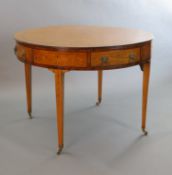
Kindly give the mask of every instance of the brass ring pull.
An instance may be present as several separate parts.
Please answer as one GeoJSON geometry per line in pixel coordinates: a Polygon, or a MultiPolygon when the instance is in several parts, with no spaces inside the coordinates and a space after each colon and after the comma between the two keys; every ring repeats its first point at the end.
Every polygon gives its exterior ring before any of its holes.
{"type": "Polygon", "coordinates": [[[17,52],[17,45],[16,47],[15,45],[14,50],[15,56],[17,52]]]}
{"type": "Polygon", "coordinates": [[[101,59],[101,63],[104,64],[108,62],[108,57],[107,56],[103,56],[99,59],[101,59]]]}
{"type": "Polygon", "coordinates": [[[132,62],[134,62],[136,58],[136,55],[134,53],[130,53],[129,56],[129,60],[132,62]]]}

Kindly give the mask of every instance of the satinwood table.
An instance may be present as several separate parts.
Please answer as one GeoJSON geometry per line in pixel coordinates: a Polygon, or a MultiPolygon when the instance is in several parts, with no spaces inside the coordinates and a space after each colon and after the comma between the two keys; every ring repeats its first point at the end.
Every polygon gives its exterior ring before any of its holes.
{"type": "Polygon", "coordinates": [[[56,104],[57,112],[58,143],[58,154],[60,154],[63,148],[64,102],[64,76],[66,71],[79,70],[94,70],[98,72],[98,100],[96,104],[99,105],[102,99],[102,80],[103,70],[122,68],[132,66],[139,65],[143,73],[142,111],[142,130],[145,135],[147,135],[147,131],[145,130],[148,92],[150,70],[151,56],[151,43],[153,38],[151,33],[145,32],[141,30],[136,30],[123,28],[111,27],[89,26],[51,26],[43,28],[32,29],[16,33],[15,38],[16,42],[15,51],[17,58],[25,64],[26,93],[27,99],[27,110],[31,119],[31,103],[32,99],[31,92],[31,67],[32,65],[50,69],[55,75],[56,104]]]}

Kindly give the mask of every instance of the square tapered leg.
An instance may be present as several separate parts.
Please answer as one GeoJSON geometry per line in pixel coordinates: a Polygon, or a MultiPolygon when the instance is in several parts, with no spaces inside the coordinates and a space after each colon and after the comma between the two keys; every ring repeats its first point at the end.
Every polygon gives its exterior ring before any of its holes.
{"type": "Polygon", "coordinates": [[[143,66],[143,85],[142,100],[142,130],[146,136],[148,134],[146,130],[146,123],[147,113],[147,109],[148,93],[149,84],[150,70],[150,63],[145,63],[143,66]]]}
{"type": "Polygon", "coordinates": [[[99,106],[102,100],[102,85],[103,75],[103,71],[102,70],[98,70],[98,97],[96,105],[98,106],[98,104],[99,106]]]}
{"type": "Polygon", "coordinates": [[[63,148],[63,137],[64,131],[63,133],[64,123],[64,72],[61,70],[56,70],[54,71],[55,73],[55,80],[56,96],[56,102],[57,116],[57,120],[58,136],[58,144],[59,146],[57,154],[60,154],[63,148]]]}
{"type": "Polygon", "coordinates": [[[26,91],[27,105],[27,111],[30,117],[31,118],[32,118],[31,114],[32,110],[32,74],[31,70],[32,68],[30,64],[25,63],[25,75],[26,87],[26,91]]]}

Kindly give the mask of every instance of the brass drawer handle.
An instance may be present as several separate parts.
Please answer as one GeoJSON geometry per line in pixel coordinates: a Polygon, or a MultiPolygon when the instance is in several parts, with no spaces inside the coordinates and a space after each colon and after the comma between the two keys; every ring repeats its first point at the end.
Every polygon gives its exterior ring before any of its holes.
{"type": "Polygon", "coordinates": [[[15,45],[14,50],[15,55],[17,55],[17,45],[16,47],[15,45]]]}
{"type": "Polygon", "coordinates": [[[133,53],[130,53],[129,56],[130,63],[131,62],[135,61],[136,57],[137,56],[133,53]]]}
{"type": "Polygon", "coordinates": [[[106,56],[102,56],[100,59],[102,64],[108,63],[108,59],[110,59],[106,56]]]}

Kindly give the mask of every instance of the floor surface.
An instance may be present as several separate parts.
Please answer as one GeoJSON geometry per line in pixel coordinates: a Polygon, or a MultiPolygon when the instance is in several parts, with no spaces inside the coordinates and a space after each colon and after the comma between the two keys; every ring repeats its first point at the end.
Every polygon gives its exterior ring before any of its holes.
{"type": "Polygon", "coordinates": [[[54,85],[52,73],[45,74],[46,81],[38,82],[33,79],[33,118],[31,121],[26,113],[25,100],[25,90],[24,81],[19,86],[15,85],[4,88],[0,91],[0,175],[64,175],[70,174],[81,175],[153,175],[171,174],[172,156],[172,107],[171,102],[172,96],[171,92],[172,84],[169,79],[164,79],[163,82],[157,82],[155,85],[151,84],[150,89],[147,126],[149,132],[149,136],[143,136],[140,129],[141,121],[141,74],[138,67],[133,69],[127,69],[124,71],[116,70],[116,74],[110,71],[105,73],[104,77],[103,92],[103,102],[99,107],[95,107],[97,91],[96,86],[97,82],[95,73],[82,73],[84,78],[74,76],[79,72],[67,73],[65,83],[65,113],[64,150],[60,156],[56,156],[57,144],[56,115],[54,85]]]}

